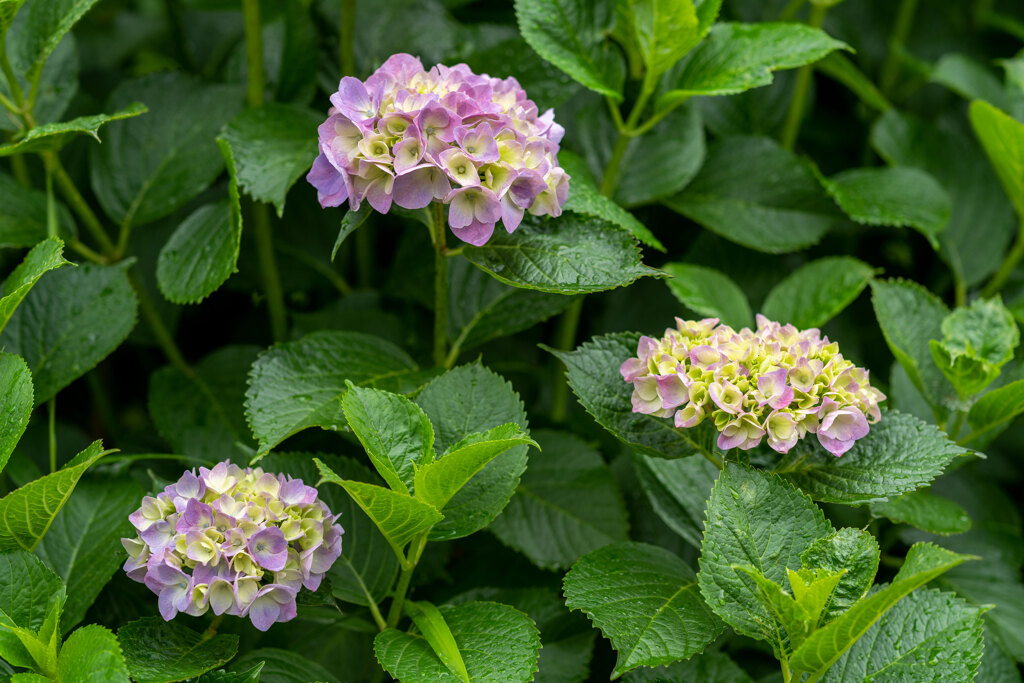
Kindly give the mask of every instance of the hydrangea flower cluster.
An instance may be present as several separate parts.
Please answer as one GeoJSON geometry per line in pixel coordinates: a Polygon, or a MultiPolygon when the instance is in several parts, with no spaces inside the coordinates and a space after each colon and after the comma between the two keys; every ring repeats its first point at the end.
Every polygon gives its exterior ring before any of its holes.
{"type": "Polygon", "coordinates": [[[364,199],[378,212],[387,213],[393,203],[407,209],[421,209],[438,200],[449,206],[448,222],[454,233],[465,242],[478,246],[487,242],[499,220],[510,233],[518,227],[525,213],[558,216],[567,198],[569,175],[558,165],[557,152],[565,130],[554,121],[553,109],[541,114],[514,77],[503,80],[473,73],[464,63],[451,67],[438,64],[426,72],[419,59],[407,54],[394,54],[364,82],[350,76],[341,79],[338,92],[332,95],[328,120],[319,127],[319,154],[306,178],[317,190],[322,207],[338,206],[347,200],[352,211],[358,209],[364,199]]]}
{"type": "Polygon", "coordinates": [[[791,325],[781,325],[758,314],[756,332],[744,327],[738,332],[714,318],[695,321],[677,320],[677,329],[668,329],[660,340],[642,336],[636,357],[626,360],[619,369],[625,381],[633,384],[632,411],[662,417],[673,417],[677,428],[692,428],[710,417],[719,433],[717,444],[720,449],[752,449],[766,437],[769,447],[784,454],[808,433],[815,434],[823,447],[837,457],[849,450],[881,418],[878,403],[886,397],[869,383],[868,372],[842,357],[837,344],[821,337],[818,329],[799,330],[791,325]]]}
{"type": "Polygon", "coordinates": [[[199,468],[199,475],[187,470],[177,482],[168,486],[154,498],[147,496],[129,518],[139,535],[121,540],[129,556],[123,568],[129,577],[148,586],[159,598],[159,613],[169,622],[179,611],[196,617],[212,609],[214,613],[249,617],[256,628],[264,632],[276,621],[288,621],[296,616],[296,595],[302,587],[316,591],[325,573],[340,556],[343,530],[314,487],[306,486],[301,480],[222,462],[211,469],[199,468]]]}

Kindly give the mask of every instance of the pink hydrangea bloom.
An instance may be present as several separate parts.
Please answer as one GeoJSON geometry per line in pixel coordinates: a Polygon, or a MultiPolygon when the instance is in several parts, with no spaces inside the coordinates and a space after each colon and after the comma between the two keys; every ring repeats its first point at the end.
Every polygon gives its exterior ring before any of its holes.
{"type": "Polygon", "coordinates": [[[552,109],[542,114],[514,78],[500,79],[472,72],[464,63],[451,67],[439,65],[425,71],[419,59],[407,54],[395,54],[364,82],[348,76],[341,80],[326,121],[319,127],[319,154],[306,178],[317,190],[322,207],[338,206],[346,201],[356,211],[365,199],[378,212],[387,213],[393,204],[406,209],[421,209],[436,201],[449,205],[449,226],[458,238],[477,246],[487,243],[499,221],[509,233],[517,228],[525,214],[559,216],[567,198],[569,177],[558,164],[557,154],[564,129],[555,122],[552,109]]]}
{"type": "Polygon", "coordinates": [[[636,356],[623,361],[620,370],[623,380],[634,385],[632,399],[633,411],[661,417],[673,417],[676,428],[693,428],[710,417],[719,432],[718,448],[752,449],[766,439],[770,448],[785,454],[805,435],[814,433],[823,447],[837,457],[848,451],[881,417],[878,403],[886,397],[870,385],[867,371],[844,359],[837,346],[814,329],[800,331],[791,325],[783,326],[758,314],[756,331],[745,328],[738,331],[713,319],[686,322],[677,318],[677,328],[667,330],[660,340],[642,336],[636,356]]]}

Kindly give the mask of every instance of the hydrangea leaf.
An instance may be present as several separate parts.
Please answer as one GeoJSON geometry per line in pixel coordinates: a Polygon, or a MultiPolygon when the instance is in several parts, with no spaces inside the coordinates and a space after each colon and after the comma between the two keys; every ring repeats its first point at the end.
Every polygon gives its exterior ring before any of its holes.
{"type": "Polygon", "coordinates": [[[971,519],[965,510],[954,501],[924,490],[918,490],[878,503],[873,503],[870,507],[872,514],[897,523],[905,523],[927,532],[943,535],[959,534],[968,531],[971,527],[971,519]]]}
{"type": "MultiPolygon", "coordinates": [[[[77,41],[71,32],[65,34],[45,62],[38,76],[39,82],[33,112],[36,123],[42,125],[60,121],[68,108],[79,87],[79,61],[77,41]]],[[[31,93],[33,87],[29,71],[33,57],[31,51],[36,45],[30,33],[28,12],[20,12],[16,17],[7,36],[7,53],[11,61],[15,77],[23,93],[31,93]]],[[[0,129],[18,133],[19,129],[15,119],[5,116],[0,121],[0,129]]],[[[0,79],[0,92],[11,99],[12,95],[7,79],[0,79]]]]}
{"type": "MultiPolygon", "coordinates": [[[[461,654],[470,680],[498,683],[526,683],[532,680],[536,671],[540,641],[537,627],[527,615],[510,606],[489,602],[470,602],[458,605],[442,605],[438,609],[448,626],[461,654]]],[[[404,683],[431,683],[453,677],[448,668],[436,654],[422,635],[405,633],[392,628],[377,635],[374,641],[374,649],[377,659],[388,673],[404,683]]]]}
{"type": "Polygon", "coordinates": [[[658,517],[670,528],[695,548],[701,547],[707,501],[718,476],[718,469],[704,457],[691,457],[675,459],[668,459],[635,453],[633,457],[634,470],[647,497],[658,517]]]}
{"type": "MultiPolygon", "coordinates": [[[[768,641],[778,659],[784,659],[791,650],[800,645],[815,627],[817,615],[811,612],[778,584],[764,576],[761,571],[750,565],[734,565],[733,570],[747,586],[751,593],[770,617],[770,621],[764,624],[761,636],[768,641]]],[[[825,576],[818,578],[804,596],[812,599],[818,607],[827,600],[839,577],[837,573],[825,572],[825,576]]],[[[799,574],[791,573],[790,579],[800,585],[799,574]]]]}
{"type": "Polygon", "coordinates": [[[698,579],[701,593],[711,609],[737,632],[759,639],[771,639],[772,635],[765,630],[773,621],[773,617],[760,602],[749,585],[733,570],[733,566],[748,565],[761,572],[767,579],[781,585],[786,579],[786,570],[800,568],[800,555],[815,541],[832,533],[832,528],[821,511],[806,494],[774,475],[743,465],[727,463],[716,483],[707,505],[707,514],[698,579]]]}
{"type": "Polygon", "coordinates": [[[0,629],[0,656],[12,665],[22,667],[34,667],[34,661],[19,638],[11,629],[16,628],[25,629],[33,635],[43,626],[55,597],[64,588],[60,578],[51,572],[37,557],[23,550],[0,553],[0,623],[5,627],[0,629]]]}
{"type": "Polygon", "coordinates": [[[875,271],[871,266],[857,259],[846,256],[820,258],[808,263],[793,272],[771,289],[760,311],[770,319],[783,323],[790,323],[801,329],[821,327],[837,315],[854,301],[867,286],[875,271]]]}
{"type": "Polygon", "coordinates": [[[337,255],[337,253],[345,239],[366,222],[366,221],[375,210],[367,203],[360,207],[358,211],[347,210],[341,221],[339,232],[336,238],[331,254],[331,261],[333,262],[337,255]]]}
{"type": "Polygon", "coordinates": [[[260,679],[264,681],[278,681],[282,683],[306,683],[307,679],[330,683],[339,683],[339,679],[318,663],[291,651],[278,648],[264,647],[249,651],[232,661],[230,669],[234,672],[244,671],[259,663],[263,664],[260,679]]]}
{"type": "Polygon", "coordinates": [[[683,192],[666,200],[666,205],[726,239],[756,250],[768,253],[780,253],[804,248],[818,242],[840,216],[833,203],[822,189],[807,163],[768,138],[754,137],[728,137],[709,146],[707,159],[701,170],[683,192]]]}
{"type": "Polygon", "coordinates": [[[842,210],[854,221],[861,224],[897,227],[911,227],[923,234],[935,250],[939,248],[937,236],[948,224],[952,211],[952,202],[942,185],[927,172],[912,167],[852,169],[822,180],[825,187],[842,210]]]}
{"type": "Polygon", "coordinates": [[[822,611],[822,622],[827,622],[845,611],[867,593],[875,579],[880,559],[880,552],[877,541],[872,534],[862,529],[842,528],[829,536],[815,540],[801,555],[802,568],[806,570],[822,569],[833,572],[843,572],[830,599],[822,611]]]}
{"type": "Polygon", "coordinates": [[[265,665],[265,661],[260,661],[249,669],[236,672],[229,672],[223,669],[211,671],[205,673],[197,679],[197,683],[259,683],[262,671],[265,665]]]}
{"type": "Polygon", "coordinates": [[[799,67],[816,61],[837,50],[850,48],[844,42],[832,38],[822,30],[796,23],[770,23],[745,24],[724,22],[713,26],[707,39],[670,73],[668,90],[660,95],[655,106],[656,110],[662,110],[695,95],[729,95],[771,84],[774,71],[799,67]]]}
{"type": "MultiPolygon", "coordinates": [[[[0,247],[32,247],[47,238],[47,196],[45,192],[21,186],[5,174],[0,174],[0,247]]],[[[75,233],[75,224],[64,204],[57,203],[58,215],[58,234],[64,238],[75,233]]]]}
{"type": "Polygon", "coordinates": [[[465,683],[470,683],[469,675],[455,639],[443,616],[437,607],[427,602],[418,602],[408,601],[405,606],[406,611],[419,631],[427,641],[434,653],[444,664],[449,672],[465,683]]]}
{"type": "Polygon", "coordinates": [[[46,61],[56,48],[64,36],[89,10],[99,0],[53,0],[45,3],[30,3],[23,14],[24,24],[19,17],[19,27],[16,38],[11,41],[14,53],[12,61],[23,69],[29,82],[34,81],[42,70],[46,61]]]}
{"type": "Polygon", "coordinates": [[[1014,119],[999,109],[984,101],[973,101],[970,106],[969,113],[972,126],[1001,182],[1020,219],[1024,221],[1024,124],[1014,119]]]}
{"type": "Polygon", "coordinates": [[[2,332],[17,308],[40,278],[47,272],[71,263],[62,256],[64,243],[59,237],[50,237],[36,244],[18,267],[13,270],[3,283],[0,299],[0,332],[2,332]]]}
{"type": "Polygon", "coordinates": [[[112,109],[119,109],[134,101],[142,101],[149,109],[149,113],[110,128],[105,143],[91,148],[91,185],[101,205],[109,216],[124,227],[148,223],[169,214],[202,192],[223,170],[223,160],[214,139],[221,127],[241,109],[242,91],[238,86],[206,85],[191,77],[177,72],[151,75],[122,83],[112,93],[108,106],[112,109]]]}
{"type": "Polygon", "coordinates": [[[22,5],[24,4],[25,0],[0,0],[0,38],[4,38],[11,25],[15,16],[22,5]]]}
{"type": "Polygon", "coordinates": [[[622,680],[626,683],[690,683],[697,681],[704,683],[753,683],[753,679],[725,654],[721,652],[706,651],[688,660],[664,667],[636,669],[625,674],[622,680]]]}
{"type": "Polygon", "coordinates": [[[176,229],[160,252],[156,271],[157,283],[162,293],[169,301],[180,304],[199,303],[217,289],[236,271],[242,231],[241,215],[235,194],[229,201],[220,201],[202,206],[189,215],[176,229]]]}
{"type": "Polygon", "coordinates": [[[64,606],[61,620],[62,632],[68,632],[83,619],[87,610],[123,563],[123,552],[120,539],[133,533],[127,516],[138,507],[144,493],[139,484],[130,479],[104,479],[81,480],[61,511],[56,515],[50,528],[36,549],[37,555],[64,580],[68,588],[68,598],[64,606]]]}
{"type": "Polygon", "coordinates": [[[346,420],[380,475],[393,490],[407,493],[411,491],[417,466],[424,466],[434,461],[434,432],[429,419],[419,406],[403,396],[371,388],[363,388],[352,385],[342,399],[342,407],[346,420]]]}
{"type": "Polygon", "coordinates": [[[58,150],[79,135],[87,135],[100,142],[99,129],[108,123],[138,116],[148,111],[144,104],[135,102],[112,114],[99,114],[79,117],[66,122],[44,124],[33,128],[22,138],[0,145],[0,157],[9,156],[13,154],[36,153],[58,150]]]}
{"type": "Polygon", "coordinates": [[[937,59],[928,76],[929,81],[946,87],[969,100],[983,100],[1004,111],[1008,109],[1007,89],[993,71],[983,64],[962,54],[950,52],[937,59]]]}
{"type": "Polygon", "coordinates": [[[813,442],[806,439],[778,462],[775,471],[819,501],[854,505],[878,501],[915,490],[928,484],[939,475],[955,457],[967,455],[970,451],[949,440],[938,428],[910,415],[891,410],[883,413],[882,421],[871,426],[869,434],[856,442],[852,449],[837,459],[813,442]]]}
{"type": "Polygon", "coordinates": [[[99,459],[114,451],[104,450],[101,441],[96,441],[61,469],[37,479],[9,493],[0,500],[0,518],[3,522],[3,527],[0,531],[0,552],[21,548],[30,551],[35,549],[52,524],[54,519],[68,500],[85,471],[99,459]]]}
{"type": "Polygon", "coordinates": [[[607,544],[627,540],[629,526],[625,505],[614,476],[597,451],[577,437],[567,432],[544,430],[533,434],[540,446],[540,450],[530,450],[529,465],[508,505],[488,528],[499,540],[526,555],[537,566],[547,569],[566,569],[581,556],[607,544]]]}
{"type": "Polygon", "coordinates": [[[962,439],[962,443],[969,443],[1004,425],[1019,415],[1024,411],[1024,380],[1017,380],[985,393],[972,405],[968,413],[968,423],[972,430],[969,434],[962,439]]]}
{"type": "Polygon", "coordinates": [[[129,672],[117,637],[108,629],[97,624],[90,624],[74,631],[62,645],[57,662],[56,681],[81,680],[82,674],[87,674],[89,679],[107,681],[111,683],[129,683],[129,672]]]}
{"type": "Polygon", "coordinates": [[[585,0],[516,0],[515,7],[520,32],[528,44],[543,58],[589,89],[617,100],[622,100],[622,88],[625,76],[625,67],[620,51],[605,37],[615,21],[614,3],[603,0],[596,2],[585,0]]]}
{"type": "Polygon", "coordinates": [[[911,547],[903,564],[892,583],[854,604],[850,609],[833,621],[815,632],[793,653],[790,664],[794,671],[803,671],[819,675],[830,667],[850,648],[891,608],[900,600],[929,581],[967,560],[976,558],[960,554],[926,543],[919,543],[911,547]]]}
{"type": "Polygon", "coordinates": [[[651,79],[659,76],[673,66],[693,48],[703,37],[693,0],[630,0],[627,4],[631,15],[639,49],[651,79]]]}
{"type": "Polygon", "coordinates": [[[246,394],[246,417],[259,444],[258,455],[264,455],[289,436],[314,426],[337,431],[345,425],[341,399],[348,390],[346,380],[361,386],[372,386],[394,390],[410,390],[416,388],[416,364],[401,349],[379,338],[360,333],[324,331],[311,334],[297,341],[278,344],[257,359],[249,373],[249,388],[246,394]]]}
{"type": "Polygon", "coordinates": [[[968,306],[958,308],[944,319],[941,326],[942,340],[930,340],[929,347],[934,361],[962,398],[967,398],[983,390],[999,376],[1001,368],[1013,358],[1013,352],[1020,342],[1020,334],[1013,316],[996,296],[992,299],[977,299],[968,306]]]}
{"type": "Polygon", "coordinates": [[[117,633],[131,677],[137,683],[172,683],[195,677],[225,664],[233,658],[238,648],[238,635],[220,634],[207,638],[175,621],[165,622],[161,617],[147,617],[129,623],[121,627],[117,633]]]}
{"type": "MultiPolygon", "coordinates": [[[[501,377],[478,363],[459,367],[446,373],[427,384],[416,398],[416,402],[430,418],[436,435],[435,449],[444,452],[468,436],[514,422],[522,432],[527,432],[529,425],[521,400],[510,384],[501,377]]],[[[508,503],[527,464],[527,445],[518,445],[506,451],[494,459],[466,484],[445,506],[444,519],[431,532],[431,540],[459,538],[474,533],[488,525],[508,503]]]]}
{"type": "Polygon", "coordinates": [[[717,317],[724,323],[737,329],[753,325],[753,316],[745,294],[728,276],[712,268],[680,262],[665,264],[662,269],[671,277],[664,282],[676,298],[687,308],[704,317],[717,317]]]}
{"type": "Polygon", "coordinates": [[[645,544],[628,542],[606,546],[581,558],[563,580],[566,603],[570,608],[583,611],[611,642],[618,655],[613,678],[639,666],[657,666],[688,658],[701,651],[723,631],[723,625],[701,598],[693,570],[677,556],[662,548],[645,544]]]}
{"type": "Polygon", "coordinates": [[[513,286],[558,294],[578,294],[602,291],[627,285],[642,277],[656,275],[656,271],[642,264],[638,247],[632,235],[614,225],[600,220],[567,214],[555,221],[528,216],[512,235],[499,230],[483,247],[465,246],[463,253],[470,261],[502,282],[513,286]]]}
{"type": "Polygon", "coordinates": [[[283,215],[287,192],[297,179],[310,168],[317,153],[316,129],[323,116],[306,108],[295,105],[270,103],[264,106],[245,110],[226,125],[218,141],[229,145],[237,167],[237,181],[240,188],[256,200],[275,204],[279,218],[283,215]]]}
{"type": "Polygon", "coordinates": [[[27,427],[33,406],[33,386],[31,374],[24,360],[17,356],[11,354],[0,352],[0,472],[5,467],[14,449],[27,427]]]}

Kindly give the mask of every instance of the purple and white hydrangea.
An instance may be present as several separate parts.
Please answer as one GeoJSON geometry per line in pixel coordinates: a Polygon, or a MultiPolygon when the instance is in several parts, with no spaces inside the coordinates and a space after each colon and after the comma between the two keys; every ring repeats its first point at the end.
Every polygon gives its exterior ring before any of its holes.
{"type": "Polygon", "coordinates": [[[319,127],[319,154],[306,178],[317,190],[322,207],[338,206],[347,200],[351,209],[356,211],[365,199],[379,213],[388,213],[393,203],[405,209],[421,209],[436,201],[449,205],[448,220],[453,233],[466,243],[479,246],[488,242],[498,221],[511,233],[518,227],[526,211],[534,215],[559,216],[567,198],[569,175],[558,165],[557,152],[565,130],[554,121],[553,109],[542,114],[514,78],[499,79],[473,72],[464,63],[451,67],[439,64],[426,71],[419,59],[407,54],[394,54],[365,82],[345,76],[332,96],[328,119],[319,127]]]}
{"type": "Polygon", "coordinates": [[[677,320],[677,327],[668,329],[660,340],[644,336],[639,341],[637,356],[626,360],[619,369],[624,380],[634,385],[632,404],[634,412],[673,418],[677,428],[692,428],[710,417],[719,433],[717,444],[722,449],[752,449],[766,439],[769,446],[779,453],[786,453],[807,434],[815,434],[823,447],[837,457],[849,450],[881,416],[878,404],[886,397],[869,383],[868,371],[845,359],[834,342],[822,337],[818,329],[799,330],[791,325],[782,325],[758,314],[756,331],[745,328],[737,331],[715,318],[693,321],[677,320]]]}
{"type": "Polygon", "coordinates": [[[319,499],[317,490],[292,477],[222,462],[210,469],[200,467],[198,475],[189,470],[155,497],[145,496],[139,509],[128,516],[138,535],[121,541],[129,556],[123,567],[129,577],[148,586],[157,595],[160,613],[168,621],[181,612],[197,617],[212,609],[213,613],[249,617],[256,628],[264,632],[274,623],[288,621],[296,616],[296,596],[302,587],[316,591],[325,573],[340,556],[343,530],[328,507],[319,499]]]}

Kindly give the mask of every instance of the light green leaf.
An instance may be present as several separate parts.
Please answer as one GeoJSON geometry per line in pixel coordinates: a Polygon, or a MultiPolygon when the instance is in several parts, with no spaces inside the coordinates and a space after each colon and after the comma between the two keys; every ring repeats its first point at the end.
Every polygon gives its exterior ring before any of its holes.
{"type": "Polygon", "coordinates": [[[905,523],[927,532],[943,535],[959,534],[968,531],[971,527],[971,520],[966,511],[954,501],[924,490],[918,490],[869,506],[873,515],[884,517],[896,523],[905,523]]]}
{"type": "Polygon", "coordinates": [[[145,105],[135,102],[111,115],[101,114],[84,116],[65,122],[44,124],[31,129],[24,137],[8,143],[0,144],[0,157],[9,156],[13,154],[36,153],[59,150],[78,135],[87,135],[100,142],[99,129],[107,123],[135,117],[147,112],[145,105]]]}
{"type": "Polygon", "coordinates": [[[669,69],[697,45],[703,36],[694,5],[693,0],[629,0],[628,4],[632,19],[639,49],[643,57],[651,81],[669,69]]]}
{"type": "Polygon", "coordinates": [[[663,667],[638,669],[627,673],[622,679],[625,683],[693,683],[698,681],[702,683],[754,683],[754,680],[724,653],[708,650],[688,660],[663,667]]]}
{"type": "Polygon", "coordinates": [[[466,683],[470,681],[469,675],[455,639],[443,616],[437,607],[427,602],[418,602],[408,601],[405,606],[406,611],[419,631],[427,641],[434,653],[445,665],[450,672],[466,683]]]}
{"type": "Polygon", "coordinates": [[[971,433],[962,439],[962,443],[969,443],[994,429],[1003,425],[1024,412],[1024,380],[1017,380],[984,394],[972,405],[968,414],[968,422],[972,429],[971,433]]]}
{"type": "Polygon", "coordinates": [[[241,215],[237,208],[237,196],[233,201],[220,201],[200,207],[182,221],[161,250],[157,263],[156,278],[161,292],[169,301],[180,304],[199,303],[217,289],[236,271],[242,231],[241,215]]]}
{"type": "Polygon", "coordinates": [[[202,192],[223,170],[223,160],[214,139],[221,127],[241,109],[242,91],[238,86],[207,85],[180,73],[162,73],[124,82],[114,90],[107,107],[118,109],[139,100],[149,107],[149,114],[110,128],[106,142],[91,149],[91,185],[101,205],[109,216],[123,226],[133,226],[148,223],[169,214],[202,192]]]}
{"type": "Polygon", "coordinates": [[[17,356],[0,352],[0,472],[5,467],[15,447],[26,429],[33,406],[33,386],[31,374],[24,360],[17,356]]]}
{"type": "MultiPolygon", "coordinates": [[[[435,449],[444,452],[470,435],[514,422],[524,434],[530,428],[521,400],[509,383],[479,363],[455,368],[426,385],[416,398],[416,402],[430,418],[436,435],[435,449]]],[[[515,491],[527,463],[528,445],[517,445],[496,457],[468,482],[445,506],[444,519],[431,532],[431,540],[445,540],[467,536],[487,526],[504,508],[515,491]]]]}
{"type": "Polygon", "coordinates": [[[26,0],[0,0],[0,38],[4,38],[14,18],[21,6],[26,0]]]}
{"type": "Polygon", "coordinates": [[[966,307],[959,307],[944,319],[941,326],[942,340],[930,340],[929,347],[935,364],[956,389],[961,398],[966,399],[984,389],[999,376],[1001,368],[1012,359],[1014,350],[1020,342],[1019,330],[1011,312],[1004,307],[999,297],[987,300],[979,298],[966,307]]]}
{"type": "Polygon", "coordinates": [[[852,220],[861,224],[914,228],[924,235],[936,250],[939,246],[937,236],[947,225],[951,216],[952,206],[950,198],[938,181],[924,171],[911,167],[890,167],[886,168],[864,168],[845,171],[831,178],[823,178],[822,182],[835,201],[852,220]]]}
{"type": "Polygon", "coordinates": [[[321,475],[320,483],[328,482],[341,486],[370,518],[385,537],[403,566],[407,564],[403,549],[413,539],[425,533],[444,517],[435,507],[415,499],[410,495],[367,483],[342,479],[318,459],[314,459],[321,475]]]}
{"type": "Polygon", "coordinates": [[[342,218],[340,228],[334,245],[331,254],[331,261],[333,262],[344,240],[365,222],[374,211],[371,205],[367,202],[356,211],[349,209],[342,218]]]}
{"type": "Polygon", "coordinates": [[[854,445],[852,449],[838,459],[807,438],[776,463],[775,471],[819,501],[854,505],[878,501],[917,489],[930,483],[954,458],[968,454],[968,450],[957,445],[935,426],[926,423],[911,415],[890,410],[883,413],[881,421],[871,427],[869,434],[854,445]]]}
{"type": "Polygon", "coordinates": [[[1007,195],[1013,204],[1020,220],[1024,221],[1024,125],[985,101],[975,101],[970,104],[969,113],[972,126],[1001,182],[1007,195]]]}
{"type": "MultiPolygon", "coordinates": [[[[532,680],[536,671],[540,638],[536,627],[529,617],[513,607],[490,602],[470,602],[465,604],[440,606],[439,611],[449,628],[462,657],[470,680],[491,683],[526,683],[532,680]]],[[[434,652],[425,638],[419,634],[404,633],[395,629],[389,629],[378,634],[374,641],[374,649],[377,659],[388,673],[404,683],[435,683],[452,677],[450,670],[434,652]]]]}
{"type": "Polygon", "coordinates": [[[707,160],[695,178],[683,192],[665,201],[668,207],[727,239],[747,247],[769,253],[780,253],[804,248],[817,242],[840,217],[833,203],[822,189],[807,163],[768,138],[754,137],[730,137],[719,141],[709,147],[707,160]]]}
{"type": "Polygon", "coordinates": [[[628,540],[628,519],[625,505],[614,476],[597,451],[574,435],[564,432],[543,430],[534,433],[541,450],[530,450],[529,464],[515,493],[504,510],[488,527],[503,543],[525,554],[536,565],[545,569],[568,569],[580,556],[610,543],[628,540]]]}
{"type": "Polygon", "coordinates": [[[786,578],[786,570],[800,567],[800,556],[815,540],[828,536],[833,530],[819,508],[805,494],[776,476],[744,465],[727,463],[712,491],[709,501],[698,578],[701,592],[711,609],[737,632],[756,638],[771,639],[771,633],[765,631],[773,623],[771,615],[760,603],[749,585],[731,568],[735,565],[749,565],[760,571],[767,579],[779,584],[786,578]]]}
{"type": "Polygon", "coordinates": [[[481,433],[470,434],[449,448],[436,460],[415,468],[415,497],[442,511],[447,504],[473,477],[498,456],[517,446],[539,446],[527,433],[520,430],[518,424],[508,423],[481,433]]]}
{"type": "Polygon", "coordinates": [[[621,54],[616,46],[606,39],[606,34],[611,28],[615,18],[614,2],[605,0],[515,0],[515,8],[519,29],[526,42],[543,58],[589,89],[621,101],[625,69],[621,54]]]}
{"type": "Polygon", "coordinates": [[[722,632],[723,626],[701,598],[693,570],[675,555],[659,547],[638,543],[619,543],[603,547],[581,558],[566,576],[564,582],[565,602],[570,608],[583,611],[611,642],[618,655],[613,678],[640,666],[657,666],[688,658],[701,651],[722,632]]]}
{"type": "Polygon", "coordinates": [[[861,71],[850,58],[841,53],[835,52],[820,60],[815,66],[815,70],[842,84],[855,94],[863,104],[881,113],[885,112],[891,108],[891,104],[870,78],[861,71]]]}
{"type": "Polygon", "coordinates": [[[242,189],[256,200],[275,204],[279,218],[283,215],[287,192],[297,179],[310,168],[317,153],[317,126],[324,119],[321,114],[296,105],[270,103],[265,106],[247,109],[232,120],[224,129],[219,139],[228,145],[236,162],[238,183],[242,189]]]}
{"type": "Polygon", "coordinates": [[[704,457],[687,457],[675,459],[648,456],[641,453],[635,453],[633,457],[634,470],[647,497],[657,515],[669,527],[695,548],[699,548],[702,542],[706,504],[720,470],[704,457]]]}
{"type": "MultiPolygon", "coordinates": [[[[790,651],[801,644],[815,627],[816,615],[811,614],[777,583],[767,578],[757,569],[750,565],[734,565],[733,570],[747,586],[754,598],[771,618],[764,625],[761,637],[769,642],[777,659],[785,659],[790,651]]],[[[819,586],[829,591],[833,589],[838,576],[830,574],[819,586]]],[[[793,579],[799,585],[800,578],[794,575],[793,579]]],[[[819,588],[818,593],[825,592],[819,588]]]]}
{"type": "Polygon", "coordinates": [[[16,309],[36,283],[45,273],[71,263],[62,256],[64,243],[59,237],[50,237],[35,245],[19,266],[15,268],[3,283],[0,300],[0,332],[2,332],[16,309]]]}
{"type": "Polygon", "coordinates": [[[680,262],[666,264],[662,268],[671,278],[664,281],[675,297],[687,308],[705,317],[717,317],[724,323],[737,329],[752,325],[753,318],[747,298],[742,291],[728,276],[712,268],[680,262]]]}
{"type": "Polygon", "coordinates": [[[92,682],[129,683],[129,674],[117,637],[108,629],[97,624],[91,624],[75,630],[63,644],[57,663],[57,681],[61,683],[77,683],[92,682]]]}
{"type": "Polygon", "coordinates": [[[801,24],[768,22],[755,24],[720,23],[711,28],[708,39],[691,53],[669,77],[669,89],[660,96],[655,105],[655,110],[662,110],[695,95],[728,95],[771,84],[774,70],[794,68],[815,62],[836,50],[850,48],[845,43],[832,38],[822,30],[801,24]]]}
{"type": "Polygon", "coordinates": [[[844,572],[822,612],[822,622],[827,622],[844,612],[865,595],[870,588],[877,573],[880,557],[878,542],[872,534],[864,530],[851,528],[843,528],[826,537],[815,540],[801,555],[802,568],[806,570],[824,569],[833,572],[844,572]]]}
{"type": "Polygon", "coordinates": [[[347,391],[346,380],[361,386],[371,386],[401,391],[414,389],[417,385],[408,386],[417,368],[411,358],[396,346],[379,338],[359,333],[326,331],[311,334],[297,341],[278,344],[257,359],[249,373],[249,388],[246,394],[246,417],[259,443],[258,455],[264,455],[289,436],[314,426],[337,431],[345,425],[341,399],[347,391]]]}
{"type": "MultiPolygon", "coordinates": [[[[0,174],[0,247],[32,247],[47,238],[47,196],[45,192],[19,185],[6,174],[0,174]]],[[[69,212],[63,204],[57,203],[58,215],[58,234],[64,238],[75,233],[75,225],[69,212]]]]}
{"type": "Polygon", "coordinates": [[[22,550],[0,553],[0,657],[16,667],[34,667],[34,661],[19,638],[11,629],[16,627],[24,630],[33,635],[41,629],[53,603],[63,588],[60,578],[53,574],[38,558],[22,550]]]}
{"type": "Polygon", "coordinates": [[[789,664],[795,671],[805,671],[814,674],[828,669],[886,612],[901,599],[924,584],[972,557],[958,554],[930,544],[920,543],[911,547],[904,563],[892,583],[858,602],[838,618],[814,633],[793,654],[789,664]]]}
{"type": "Polygon", "coordinates": [[[633,237],[627,232],[605,221],[567,214],[556,220],[549,220],[528,216],[513,234],[498,231],[483,247],[465,246],[463,253],[471,262],[507,285],[559,294],[578,294],[602,291],[627,285],[641,277],[653,275],[657,272],[641,263],[639,249],[633,237]]]}
{"type": "Polygon", "coordinates": [[[120,539],[132,535],[132,528],[127,516],[138,507],[144,493],[139,484],[130,479],[85,479],[79,483],[37,548],[35,553],[63,579],[68,588],[68,598],[64,606],[61,624],[63,632],[67,632],[81,621],[100,592],[123,563],[123,552],[120,539]]]}
{"type": "Polygon", "coordinates": [[[207,638],[177,622],[165,622],[159,617],[146,617],[122,626],[117,633],[131,677],[137,683],[171,683],[195,677],[223,665],[234,657],[238,647],[238,635],[220,634],[207,638]]]}
{"type": "Polygon", "coordinates": [[[768,293],[761,310],[766,317],[784,324],[788,322],[801,329],[821,327],[837,315],[854,301],[868,284],[874,274],[874,269],[869,265],[849,256],[838,256],[819,259],[808,263],[788,275],[768,293]]]}
{"type": "Polygon", "coordinates": [[[25,21],[20,27],[18,39],[12,42],[16,49],[14,57],[15,63],[24,68],[28,82],[34,81],[42,70],[46,61],[65,35],[98,0],[49,0],[45,2],[31,2],[23,14],[25,21]]]}

